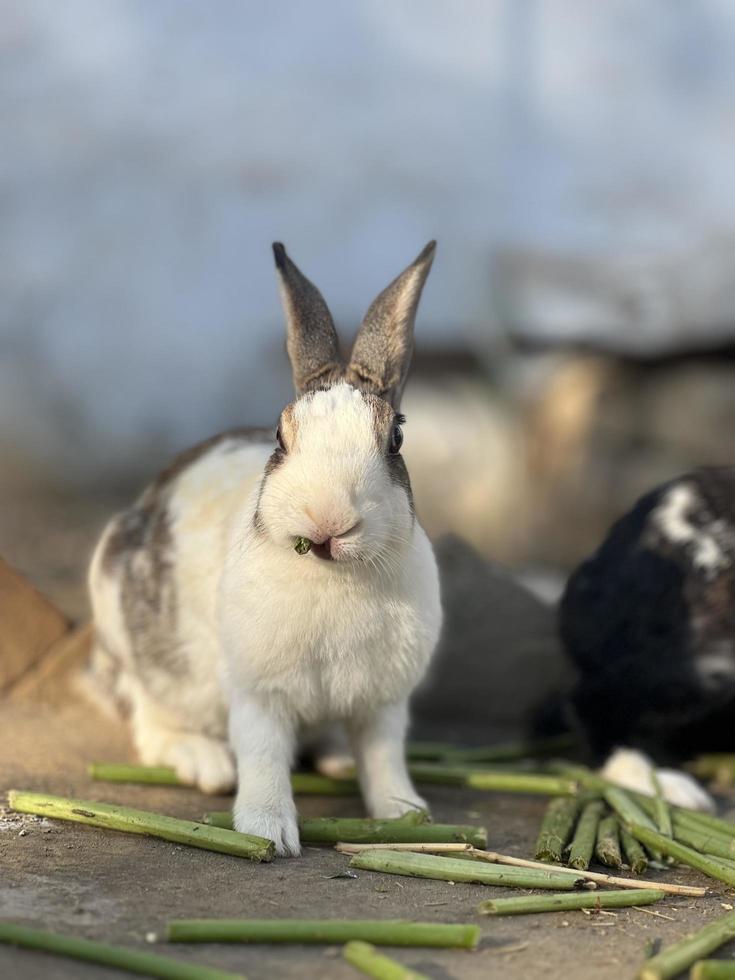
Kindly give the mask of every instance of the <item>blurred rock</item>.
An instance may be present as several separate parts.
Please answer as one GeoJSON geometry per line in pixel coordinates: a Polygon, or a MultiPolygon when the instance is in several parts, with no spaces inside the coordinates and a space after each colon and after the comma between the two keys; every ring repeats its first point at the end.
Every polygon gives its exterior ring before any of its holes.
{"type": "Polygon", "coordinates": [[[525,341],[549,347],[575,345],[614,353],[649,358],[734,347],[735,343],[735,289],[733,273],[735,266],[735,236],[711,234],[703,241],[689,241],[683,250],[592,254],[505,250],[498,256],[497,283],[507,309],[512,311],[508,326],[513,335],[525,341]]]}
{"type": "Polygon", "coordinates": [[[533,403],[527,406],[527,430],[529,434],[529,468],[535,493],[528,512],[528,547],[522,561],[570,569],[600,544],[611,524],[626,512],[640,495],[664,481],[702,464],[731,465],[735,457],[735,360],[701,357],[647,364],[569,354],[566,358],[550,357],[548,374],[533,403]],[[570,396],[577,405],[578,414],[566,412],[565,405],[570,396]],[[571,396],[567,394],[565,381],[574,381],[571,396]],[[573,393],[587,391],[586,399],[573,393]]]}
{"type": "Polygon", "coordinates": [[[420,736],[482,743],[525,732],[537,707],[566,686],[572,674],[557,643],[555,608],[542,602],[518,582],[508,570],[485,559],[457,537],[443,537],[435,546],[441,574],[445,622],[441,644],[428,678],[411,701],[415,732],[420,736]]]}
{"type": "Polygon", "coordinates": [[[524,552],[526,544],[528,498],[522,421],[507,401],[482,378],[440,375],[430,380],[418,379],[409,384],[402,407],[407,418],[403,451],[411,478],[419,518],[432,539],[448,533],[459,535],[486,553],[503,560],[512,560],[524,552]]]}

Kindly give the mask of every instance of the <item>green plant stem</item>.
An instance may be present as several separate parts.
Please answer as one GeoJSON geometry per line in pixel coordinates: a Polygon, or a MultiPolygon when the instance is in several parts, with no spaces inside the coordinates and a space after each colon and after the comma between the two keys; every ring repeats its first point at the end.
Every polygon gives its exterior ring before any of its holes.
{"type": "Polygon", "coordinates": [[[297,773],[291,774],[291,783],[293,792],[298,795],[352,796],[359,796],[360,792],[357,780],[353,778],[337,779],[315,773],[297,773]]]}
{"type": "Polygon", "coordinates": [[[680,825],[674,816],[674,839],[683,844],[689,846],[702,853],[712,855],[730,862],[735,858],[735,840],[730,840],[717,834],[706,831],[700,831],[686,825],[680,825]]]}
{"type": "Polygon", "coordinates": [[[284,919],[260,920],[174,920],[168,923],[167,938],[175,942],[216,942],[326,944],[342,943],[357,940],[383,945],[414,947],[449,947],[473,949],[479,941],[480,929],[474,925],[412,922],[389,920],[306,920],[284,919]]]}
{"type": "Polygon", "coordinates": [[[667,980],[678,975],[698,960],[706,956],[735,936],[735,911],[730,913],[710,923],[696,933],[692,934],[645,962],[638,974],[638,980],[667,980]]]}
{"type": "MultiPolygon", "coordinates": [[[[632,798],[625,790],[615,786],[609,786],[603,793],[605,799],[618,816],[626,829],[630,829],[631,824],[648,828],[653,831],[657,831],[656,826],[646,813],[632,798]]],[[[649,848],[652,859],[662,861],[662,851],[649,848]]]]}
{"type": "Polygon", "coordinates": [[[463,765],[413,764],[408,767],[411,775],[417,782],[464,786],[479,790],[500,792],[523,793],[553,796],[567,796],[575,793],[578,787],[573,780],[542,774],[484,769],[463,765]]]}
{"type": "Polygon", "coordinates": [[[404,966],[393,959],[378,951],[374,945],[358,940],[354,940],[347,943],[343,948],[343,956],[346,961],[364,974],[377,980],[430,980],[426,976],[404,966]]]}
{"type": "MultiPolygon", "coordinates": [[[[143,784],[182,786],[189,785],[180,781],[174,769],[166,767],[154,767],[130,764],[112,763],[93,763],[87,768],[91,778],[100,781],[143,784]]],[[[332,795],[359,795],[359,786],[354,778],[336,779],[315,773],[292,773],[291,779],[293,792],[297,794],[332,795]]]]}
{"type": "Polygon", "coordinates": [[[469,763],[487,763],[510,762],[545,757],[575,747],[577,740],[570,734],[495,745],[463,748],[451,747],[442,756],[448,760],[469,763]]]}
{"type": "Polygon", "coordinates": [[[586,870],[589,866],[596,842],[599,823],[606,806],[601,800],[593,800],[586,804],[583,808],[573,837],[569,849],[568,863],[571,868],[578,870],[586,870]]]}
{"type": "Polygon", "coordinates": [[[606,788],[603,795],[610,806],[616,813],[624,825],[636,824],[653,830],[657,830],[656,826],[646,813],[632,798],[626,791],[618,787],[611,786],[606,788]]]}
{"type": "MultiPolygon", "coordinates": [[[[472,848],[469,854],[476,859],[510,866],[554,871],[561,872],[597,883],[631,889],[646,889],[650,887],[650,883],[646,883],[639,880],[586,870],[582,871],[577,871],[564,867],[550,866],[546,863],[524,859],[491,851],[482,851],[472,848]]],[[[706,889],[701,887],[687,886],[656,881],[655,888],[670,894],[686,895],[692,897],[703,897],[706,893],[706,889]]]]}
{"type": "Polygon", "coordinates": [[[424,762],[444,760],[447,756],[463,751],[459,747],[451,743],[427,741],[407,741],[405,748],[406,759],[412,762],[424,762]]]}
{"type": "Polygon", "coordinates": [[[580,801],[578,797],[562,797],[551,801],[548,805],[543,818],[536,844],[535,859],[552,863],[562,864],[564,849],[572,834],[580,808],[580,801]]]}
{"type": "Polygon", "coordinates": [[[165,957],[151,952],[93,941],[25,927],[7,922],[0,922],[0,942],[21,947],[55,954],[77,960],[95,963],[136,974],[172,980],[245,980],[244,976],[201,965],[165,957]]]}
{"type": "Polygon", "coordinates": [[[620,846],[618,821],[615,815],[611,814],[601,819],[598,828],[595,849],[595,857],[599,862],[608,867],[616,869],[621,869],[623,862],[620,846]]]}
{"type": "Polygon", "coordinates": [[[690,980],[735,980],[735,961],[715,960],[703,960],[694,964],[690,973],[690,980]]]}
{"type": "Polygon", "coordinates": [[[459,882],[468,882],[509,887],[569,890],[581,887],[594,887],[594,885],[565,871],[524,869],[497,864],[410,852],[372,850],[355,855],[350,863],[351,867],[385,873],[459,882]]]}
{"type": "Polygon", "coordinates": [[[670,808],[664,797],[661,785],[655,769],[651,770],[651,780],[654,793],[654,817],[657,829],[665,836],[671,838],[673,835],[672,818],[670,808]]]}
{"type": "MultiPolygon", "coordinates": [[[[673,823],[677,818],[699,829],[706,828],[735,838],[735,823],[703,812],[679,807],[671,807],[673,823]]],[[[563,761],[557,761],[550,764],[550,768],[555,772],[577,781],[587,788],[602,793],[614,785],[585,767],[563,761]]],[[[656,802],[652,796],[626,790],[627,795],[650,817],[655,819],[656,811],[656,802]]]]}
{"type": "MultiPolygon", "coordinates": [[[[487,840],[486,829],[473,826],[425,823],[416,823],[400,818],[393,820],[378,820],[367,818],[349,818],[326,817],[322,818],[304,818],[299,821],[300,839],[308,843],[334,844],[339,842],[352,843],[446,843],[454,842],[467,843],[477,847],[485,847],[487,840]]],[[[215,811],[205,814],[204,821],[208,825],[232,829],[232,814],[228,811],[215,811]]]]}
{"type": "Polygon", "coordinates": [[[679,808],[675,808],[673,817],[683,825],[687,825],[702,830],[718,834],[731,840],[735,839],[735,824],[707,813],[679,808]]]}
{"type": "Polygon", "coordinates": [[[107,829],[156,837],[179,843],[259,861],[273,860],[275,850],[273,842],[262,838],[162,815],[148,811],[90,801],[52,796],[45,794],[11,790],[8,795],[9,805],[13,810],[52,818],[76,822],[107,829]]]}
{"type": "Polygon", "coordinates": [[[634,892],[630,890],[586,893],[574,893],[558,895],[518,897],[495,899],[483,902],[478,908],[478,913],[498,916],[549,912],[582,909],[594,909],[627,907],[650,904],[665,898],[665,892],[651,888],[634,892]]]}
{"type": "Polygon", "coordinates": [[[620,827],[620,839],[624,855],[632,873],[637,874],[643,874],[647,871],[649,862],[647,854],[642,846],[630,833],[625,827],[620,827]]]}
{"type": "Polygon", "coordinates": [[[720,863],[717,858],[702,854],[674,840],[665,837],[657,831],[633,823],[629,828],[631,834],[640,842],[650,849],[652,848],[672,858],[681,863],[699,870],[710,877],[724,882],[735,888],[735,870],[720,863]]]}
{"type": "Polygon", "coordinates": [[[91,763],[88,767],[88,775],[93,779],[98,781],[160,785],[183,785],[173,768],[161,766],[148,766],[118,763],[103,763],[91,763]]]}

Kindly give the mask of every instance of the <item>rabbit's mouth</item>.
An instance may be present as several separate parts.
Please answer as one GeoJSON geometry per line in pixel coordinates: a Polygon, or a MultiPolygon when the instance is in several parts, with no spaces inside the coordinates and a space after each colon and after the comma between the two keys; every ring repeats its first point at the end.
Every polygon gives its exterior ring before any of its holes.
{"type": "Polygon", "coordinates": [[[331,552],[331,543],[332,539],[331,538],[322,543],[311,542],[311,552],[317,557],[323,560],[329,561],[333,561],[334,558],[331,552]]]}

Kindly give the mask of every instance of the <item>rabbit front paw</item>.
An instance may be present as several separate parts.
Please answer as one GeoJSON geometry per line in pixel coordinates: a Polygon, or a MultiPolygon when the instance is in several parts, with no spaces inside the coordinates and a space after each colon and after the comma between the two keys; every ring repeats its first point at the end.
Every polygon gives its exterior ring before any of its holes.
{"type": "Polygon", "coordinates": [[[428,812],[429,807],[425,800],[418,795],[413,789],[402,788],[393,793],[387,793],[372,799],[369,809],[372,817],[382,819],[396,819],[411,811],[418,810],[428,812]]]}
{"type": "Polygon", "coordinates": [[[301,853],[297,815],[292,800],[280,806],[269,807],[253,805],[245,801],[235,803],[233,823],[234,829],[240,832],[263,837],[274,842],[277,855],[283,857],[298,857],[301,853]]]}
{"type": "Polygon", "coordinates": [[[209,794],[221,794],[230,792],[234,788],[236,777],[232,754],[224,742],[203,735],[181,732],[171,732],[155,740],[150,738],[140,754],[144,764],[165,765],[173,767],[180,781],[188,785],[196,786],[203,792],[209,794]]]}

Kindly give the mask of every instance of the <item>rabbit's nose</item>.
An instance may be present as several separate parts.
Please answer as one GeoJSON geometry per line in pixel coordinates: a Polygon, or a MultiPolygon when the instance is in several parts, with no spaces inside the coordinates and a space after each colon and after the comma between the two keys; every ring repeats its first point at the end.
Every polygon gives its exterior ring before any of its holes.
{"type": "Polygon", "coordinates": [[[314,544],[328,546],[331,539],[342,539],[346,537],[357,529],[360,523],[359,519],[348,524],[338,525],[335,527],[328,525],[322,527],[318,527],[311,536],[311,539],[314,544]]]}
{"type": "Polygon", "coordinates": [[[361,521],[358,521],[339,533],[319,541],[312,540],[312,553],[317,557],[326,560],[332,560],[345,553],[341,546],[345,542],[349,535],[357,529],[361,521]]]}

